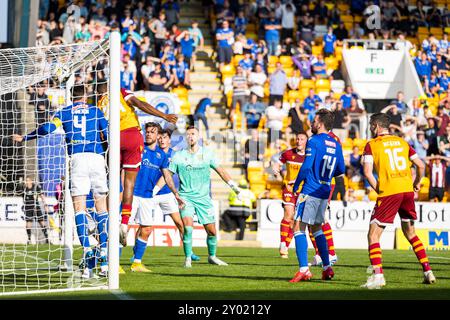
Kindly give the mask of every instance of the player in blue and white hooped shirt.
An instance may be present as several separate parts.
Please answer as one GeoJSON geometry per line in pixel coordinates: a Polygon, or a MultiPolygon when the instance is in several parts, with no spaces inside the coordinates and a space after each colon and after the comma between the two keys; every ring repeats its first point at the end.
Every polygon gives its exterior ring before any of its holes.
{"type": "MultiPolygon", "coordinates": [[[[184,227],[178,207],[177,202],[174,195],[165,183],[164,177],[161,177],[158,182],[153,191],[155,205],[159,206],[161,210],[163,215],[170,215],[174,223],[179,231],[181,239],[183,239],[184,227]]],[[[163,129],[158,139],[158,143],[160,148],[166,153],[170,162],[175,152],[171,147],[171,137],[172,131],[168,129],[163,129]]],[[[179,184],[179,180],[178,175],[174,174],[173,177],[176,188],[178,189],[179,184]]],[[[192,253],[191,257],[192,261],[199,261],[200,257],[192,253]]]]}
{"type": "Polygon", "coordinates": [[[179,197],[171,175],[168,170],[169,164],[169,160],[166,154],[157,144],[161,130],[161,126],[158,123],[150,122],[145,125],[145,146],[143,153],[141,167],[137,177],[134,192],[132,210],[132,214],[135,218],[135,221],[139,226],[133,251],[134,253],[132,260],[131,271],[136,272],[151,272],[143,265],[142,260],[147,246],[147,242],[151,232],[151,225],[153,224],[156,205],[154,195],[154,189],[161,177],[164,177],[165,183],[167,183],[168,188],[173,196],[170,209],[178,211],[178,206],[184,203],[179,197]]]}
{"type": "MultiPolygon", "coordinates": [[[[84,251],[83,258],[85,268],[82,275],[83,278],[90,278],[94,275],[92,268],[87,267],[94,256],[92,249],[89,242],[88,220],[86,212],[86,198],[92,190],[94,196],[97,216],[103,220],[95,222],[100,226],[107,226],[108,213],[107,208],[107,199],[108,190],[105,157],[105,143],[108,139],[108,123],[100,109],[87,103],[86,87],[82,83],[74,86],[72,90],[73,104],[63,108],[55,113],[50,122],[43,124],[36,130],[24,136],[18,135],[13,135],[13,140],[17,142],[28,141],[54,132],[61,126],[65,133],[65,138],[67,145],[67,151],[70,158],[71,186],[71,194],[73,201],[77,234],[84,251]]],[[[107,246],[102,249],[101,255],[107,257],[107,246]]],[[[105,234],[108,230],[99,230],[99,233],[105,234]]]]}
{"type": "Polygon", "coordinates": [[[321,109],[317,111],[313,122],[311,128],[313,135],[307,142],[305,159],[293,187],[294,192],[296,192],[301,182],[304,182],[297,201],[295,214],[294,233],[297,257],[299,262],[299,270],[290,282],[296,282],[310,280],[312,276],[308,266],[308,245],[306,235],[306,228],[310,229],[314,236],[323,264],[322,280],[330,280],[335,275],[330,264],[328,247],[326,238],[320,226],[325,222],[325,214],[331,189],[331,182],[333,177],[340,176],[345,174],[345,164],[341,145],[333,138],[329,134],[334,122],[334,114],[330,111],[325,109],[321,109]]]}

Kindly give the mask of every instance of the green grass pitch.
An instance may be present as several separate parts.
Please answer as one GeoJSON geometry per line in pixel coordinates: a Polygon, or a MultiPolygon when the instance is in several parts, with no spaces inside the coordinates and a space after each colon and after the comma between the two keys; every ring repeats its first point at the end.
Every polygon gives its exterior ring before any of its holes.
{"type": "MultiPolygon", "coordinates": [[[[170,300],[185,299],[230,299],[241,300],[250,299],[254,300],[275,299],[399,299],[450,299],[450,251],[429,251],[430,262],[438,282],[433,285],[422,285],[423,274],[413,251],[383,250],[383,266],[387,283],[386,287],[380,290],[368,290],[359,287],[367,278],[368,255],[366,250],[337,250],[339,261],[334,268],[336,275],[332,281],[321,281],[321,267],[312,267],[313,278],[310,282],[292,283],[287,282],[298,269],[295,251],[291,249],[289,259],[280,259],[277,249],[247,248],[218,248],[218,256],[231,265],[224,267],[207,264],[207,248],[195,248],[195,253],[201,256],[201,261],[194,263],[191,269],[182,268],[184,258],[182,248],[149,247],[143,262],[151,269],[152,273],[133,273],[129,270],[132,248],[124,248],[120,263],[127,273],[120,276],[120,289],[134,299],[166,299],[170,300]]],[[[106,291],[79,292],[41,295],[38,298],[53,299],[117,299],[118,297],[106,291]]],[[[35,295],[15,297],[36,299],[35,295]]],[[[312,252],[308,255],[311,259],[312,252]]]]}

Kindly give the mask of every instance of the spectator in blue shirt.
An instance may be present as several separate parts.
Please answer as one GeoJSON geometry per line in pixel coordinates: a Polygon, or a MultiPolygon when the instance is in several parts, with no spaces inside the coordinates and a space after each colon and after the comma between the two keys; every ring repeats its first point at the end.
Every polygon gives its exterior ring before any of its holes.
{"type": "Polygon", "coordinates": [[[448,41],[448,34],[446,33],[443,34],[443,40],[442,38],[439,42],[440,51],[444,53],[446,53],[449,46],[448,41]]]}
{"type": "Polygon", "coordinates": [[[198,104],[194,113],[193,117],[195,122],[197,122],[200,120],[202,121],[205,127],[206,131],[207,138],[208,140],[210,139],[209,128],[206,116],[206,110],[212,106],[212,102],[211,97],[212,97],[211,93],[208,93],[207,97],[201,99],[198,104]]]}
{"type": "Polygon", "coordinates": [[[121,88],[123,88],[127,90],[134,91],[134,83],[133,78],[134,80],[133,74],[134,73],[130,72],[128,63],[124,63],[123,66],[124,70],[122,71],[121,72],[121,88]]]}
{"type": "Polygon", "coordinates": [[[185,56],[185,60],[188,64],[189,68],[193,67],[195,63],[195,53],[194,55],[195,47],[195,42],[188,31],[183,31],[181,35],[177,38],[177,40],[180,44],[181,48],[181,53],[185,56]]]}
{"type": "Polygon", "coordinates": [[[342,105],[344,109],[348,109],[351,105],[351,102],[352,98],[357,99],[359,98],[357,94],[353,92],[353,88],[351,86],[347,86],[344,94],[342,96],[341,94],[340,100],[342,101],[342,105]]]}
{"type": "Polygon", "coordinates": [[[247,129],[256,129],[259,127],[259,123],[265,111],[265,106],[263,102],[258,101],[258,97],[255,93],[251,93],[250,101],[245,104],[242,109],[242,111],[245,115],[247,127],[247,129]]]}
{"type": "Polygon", "coordinates": [[[278,46],[280,41],[280,31],[278,31],[282,28],[280,21],[275,18],[275,13],[271,11],[270,16],[270,17],[265,24],[265,39],[267,43],[268,49],[268,55],[276,55],[278,46]]]}
{"type": "Polygon", "coordinates": [[[255,63],[254,62],[251,58],[251,51],[246,49],[244,52],[245,57],[240,62],[239,60],[239,64],[247,75],[249,75],[253,68],[255,63]]]}
{"type": "Polygon", "coordinates": [[[240,34],[244,34],[245,36],[247,25],[248,25],[248,21],[245,16],[243,11],[239,11],[238,14],[238,15],[235,20],[235,33],[236,35],[240,34]]]}
{"type": "Polygon", "coordinates": [[[431,75],[431,63],[428,59],[426,52],[422,52],[421,56],[416,58],[415,60],[415,64],[416,70],[418,74],[421,79],[425,76],[429,79],[431,75]]]}
{"type": "Polygon", "coordinates": [[[317,61],[313,64],[314,75],[318,78],[325,78],[327,77],[326,66],[322,55],[320,53],[317,57],[317,61]]]}
{"type": "Polygon", "coordinates": [[[331,26],[328,28],[328,32],[323,37],[324,49],[324,53],[325,57],[327,57],[333,55],[334,53],[336,41],[337,40],[335,35],[333,33],[333,29],[331,26]]]}
{"type": "Polygon", "coordinates": [[[122,36],[122,42],[125,42],[130,35],[131,37],[131,38],[136,45],[136,46],[140,46],[140,45],[143,40],[142,36],[137,32],[135,31],[136,27],[136,25],[134,21],[132,19],[131,22],[129,24],[128,31],[123,33],[122,36]]]}
{"type": "Polygon", "coordinates": [[[135,57],[137,52],[137,48],[136,44],[133,40],[131,35],[129,35],[123,45],[123,51],[129,54],[131,59],[134,60],[135,57]]]}
{"type": "Polygon", "coordinates": [[[390,103],[391,105],[394,104],[397,106],[398,112],[402,114],[406,114],[408,111],[408,106],[404,100],[404,94],[402,91],[398,91],[397,94],[397,98],[390,103]]]}
{"type": "Polygon", "coordinates": [[[440,77],[439,78],[439,84],[440,86],[443,91],[447,91],[448,90],[449,82],[446,72],[442,72],[440,77]]]}
{"type": "Polygon", "coordinates": [[[320,102],[322,102],[321,98],[317,95],[315,93],[314,89],[310,89],[308,97],[305,98],[303,106],[304,109],[309,111],[311,113],[315,108],[316,102],[322,103],[320,102]]]}
{"type": "Polygon", "coordinates": [[[442,53],[438,52],[434,61],[432,61],[432,67],[433,71],[437,73],[441,73],[441,69],[444,72],[446,72],[448,68],[447,69],[447,64],[442,57],[442,53]]]}
{"type": "Polygon", "coordinates": [[[222,23],[222,28],[218,29],[216,33],[216,37],[218,44],[218,55],[219,67],[221,71],[224,65],[230,63],[232,58],[232,54],[233,54],[231,45],[234,41],[234,34],[233,30],[229,27],[229,23],[226,19],[222,23]]]}
{"type": "Polygon", "coordinates": [[[175,77],[175,86],[177,86],[181,84],[185,86],[187,89],[191,89],[190,84],[190,73],[188,64],[185,62],[185,58],[183,54],[179,54],[177,58],[177,61],[175,65],[173,70],[175,77]]]}

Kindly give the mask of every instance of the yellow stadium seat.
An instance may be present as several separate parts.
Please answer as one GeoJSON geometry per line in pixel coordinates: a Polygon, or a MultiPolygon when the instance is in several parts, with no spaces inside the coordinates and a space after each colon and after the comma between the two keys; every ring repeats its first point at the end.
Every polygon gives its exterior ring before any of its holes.
{"type": "Polygon", "coordinates": [[[234,66],[231,64],[227,64],[222,67],[222,76],[227,75],[234,75],[236,71],[234,66]]]}
{"type": "Polygon", "coordinates": [[[351,138],[347,138],[342,142],[342,146],[345,147],[349,148],[353,148],[353,140],[351,138]]]}
{"type": "Polygon", "coordinates": [[[342,22],[346,23],[350,23],[348,22],[353,23],[354,21],[353,16],[349,15],[341,15],[340,17],[342,22]]]}
{"type": "Polygon", "coordinates": [[[263,180],[264,168],[261,166],[249,166],[247,170],[248,174],[249,181],[251,182],[255,181],[256,182],[260,181],[259,182],[263,180]]]}
{"type": "Polygon", "coordinates": [[[354,22],[358,22],[358,23],[362,21],[362,16],[358,15],[354,16],[354,22]]]}
{"type": "Polygon", "coordinates": [[[287,77],[292,77],[294,73],[294,69],[292,68],[283,68],[283,69],[285,72],[287,77]]]}
{"type": "Polygon", "coordinates": [[[253,32],[249,31],[251,32],[247,31],[245,35],[247,39],[251,39],[255,41],[258,41],[258,35],[253,32]]]}
{"type": "Polygon", "coordinates": [[[305,79],[301,80],[300,84],[300,88],[315,88],[315,84],[313,80],[308,79],[305,79]]]}
{"type": "Polygon", "coordinates": [[[427,34],[428,36],[429,32],[428,27],[419,27],[417,33],[422,34],[427,34]]]}
{"type": "Polygon", "coordinates": [[[353,46],[349,49],[354,50],[363,50],[365,49],[361,46],[353,46]]]}
{"type": "Polygon", "coordinates": [[[307,97],[309,94],[310,89],[314,89],[315,88],[311,88],[301,87],[300,90],[301,94],[303,97],[307,97]]]}
{"type": "Polygon", "coordinates": [[[353,141],[353,145],[358,147],[360,150],[364,148],[367,142],[365,139],[361,139],[355,138],[353,141]]]}
{"type": "Polygon", "coordinates": [[[186,115],[190,115],[191,113],[191,106],[189,101],[186,97],[185,99],[179,99],[181,100],[181,104],[180,109],[181,114],[186,115]]]}
{"type": "Polygon", "coordinates": [[[274,66],[275,66],[278,61],[279,63],[279,58],[276,56],[269,56],[268,61],[269,65],[274,66]]]}
{"type": "Polygon", "coordinates": [[[337,5],[337,6],[339,10],[340,12],[341,10],[341,14],[345,12],[350,8],[348,4],[344,3],[340,3],[338,4],[337,5]]]}
{"type": "Polygon", "coordinates": [[[325,63],[327,67],[328,68],[334,70],[338,69],[339,63],[339,61],[334,57],[328,57],[324,59],[325,63]]]}
{"type": "Polygon", "coordinates": [[[235,55],[233,58],[233,63],[235,67],[238,65],[241,60],[245,58],[244,55],[235,55]]]}
{"type": "Polygon", "coordinates": [[[330,91],[331,86],[330,85],[330,81],[327,79],[318,79],[315,84],[316,90],[325,91],[330,91]]]}
{"type": "Polygon", "coordinates": [[[184,87],[179,86],[181,87],[176,87],[172,89],[172,93],[178,96],[178,98],[182,99],[183,98],[187,98],[188,96],[188,90],[184,87]]]}
{"type": "Polygon", "coordinates": [[[279,61],[283,66],[284,67],[290,67],[294,64],[293,63],[291,56],[280,56],[279,61]]]}
{"type": "Polygon", "coordinates": [[[256,25],[253,23],[251,23],[247,25],[246,31],[249,32],[253,32],[253,34],[256,30],[256,25]]]}
{"type": "Polygon", "coordinates": [[[353,22],[344,22],[345,27],[347,30],[351,30],[353,27],[353,22]]]}
{"type": "Polygon", "coordinates": [[[342,61],[342,55],[343,47],[341,46],[336,46],[335,49],[335,56],[337,60],[338,61],[342,61]]]}
{"type": "Polygon", "coordinates": [[[297,99],[301,98],[301,93],[299,91],[295,90],[290,90],[288,94],[288,99],[293,99],[295,102],[295,99],[297,99]]]}
{"type": "Polygon", "coordinates": [[[443,32],[442,28],[438,27],[430,27],[430,33],[437,37],[438,38],[442,37],[443,33],[443,32]]]}
{"type": "Polygon", "coordinates": [[[312,55],[316,56],[320,54],[322,54],[323,48],[322,46],[314,45],[316,46],[312,46],[312,55]]]}
{"type": "Polygon", "coordinates": [[[261,194],[266,191],[266,184],[261,182],[259,183],[251,183],[250,185],[250,189],[257,197],[261,194]]]}
{"type": "Polygon", "coordinates": [[[446,32],[444,33],[450,34],[450,27],[445,27],[444,31],[446,32]]]}

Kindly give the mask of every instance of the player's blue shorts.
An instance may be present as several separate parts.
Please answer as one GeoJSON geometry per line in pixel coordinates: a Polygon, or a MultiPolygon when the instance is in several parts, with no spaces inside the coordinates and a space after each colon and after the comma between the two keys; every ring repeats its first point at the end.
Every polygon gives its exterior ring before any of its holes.
{"type": "Polygon", "coordinates": [[[325,223],[325,215],[328,203],[328,199],[323,199],[317,198],[307,195],[299,194],[297,201],[295,213],[295,221],[300,221],[306,224],[311,225],[320,225],[325,223]]]}

